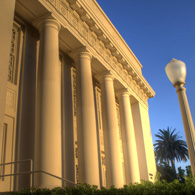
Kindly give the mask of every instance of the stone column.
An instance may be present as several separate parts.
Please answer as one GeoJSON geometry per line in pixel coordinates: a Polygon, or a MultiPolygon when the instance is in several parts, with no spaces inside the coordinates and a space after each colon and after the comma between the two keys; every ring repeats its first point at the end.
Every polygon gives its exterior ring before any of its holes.
{"type": "Polygon", "coordinates": [[[126,180],[127,184],[131,183],[140,182],[140,178],[138,160],[136,143],[135,136],[133,120],[129,93],[127,89],[122,90],[118,91],[119,102],[121,125],[122,136],[123,146],[125,164],[125,168],[126,180]]]}
{"type": "MultiPolygon", "coordinates": [[[[40,34],[40,46],[39,63],[38,70],[37,93],[37,98],[36,117],[37,121],[35,148],[35,170],[40,170],[48,172],[57,176],[61,178],[62,172],[62,166],[61,131],[61,79],[60,75],[59,52],[59,37],[60,24],[56,20],[52,19],[45,19],[40,22],[39,26],[40,34]]],[[[45,174],[41,173],[40,172],[39,177],[36,173],[35,182],[35,187],[45,187],[49,188],[59,186],[61,186],[61,180],[57,179],[45,174]]]]}
{"type": "Polygon", "coordinates": [[[76,68],[77,89],[76,93],[77,101],[77,118],[78,126],[77,124],[78,132],[78,161],[79,183],[86,183],[99,186],[99,169],[98,158],[97,137],[95,111],[94,95],[92,75],[91,64],[91,55],[86,49],[81,49],[81,50],[73,52],[74,56],[75,56],[76,68]]]}
{"type": "Polygon", "coordinates": [[[113,185],[118,188],[123,186],[124,184],[123,178],[122,163],[120,147],[119,134],[116,105],[113,81],[114,77],[109,73],[104,73],[106,74],[100,75],[101,90],[102,94],[101,93],[102,101],[102,108],[103,120],[104,140],[106,160],[106,173],[107,187],[109,187],[113,185]]]}

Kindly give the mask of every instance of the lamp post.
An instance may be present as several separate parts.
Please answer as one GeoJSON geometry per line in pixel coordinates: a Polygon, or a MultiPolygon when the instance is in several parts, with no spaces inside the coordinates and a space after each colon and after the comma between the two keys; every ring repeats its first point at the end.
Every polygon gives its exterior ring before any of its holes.
{"type": "Polygon", "coordinates": [[[191,168],[193,176],[195,175],[195,143],[194,126],[190,110],[186,94],[186,90],[184,86],[185,84],[186,72],[186,68],[185,63],[179,60],[173,59],[167,64],[167,65],[165,69],[167,75],[169,79],[172,83],[175,88],[178,95],[179,102],[184,126],[186,139],[187,141],[187,145],[189,153],[190,160],[191,164],[191,168]]]}

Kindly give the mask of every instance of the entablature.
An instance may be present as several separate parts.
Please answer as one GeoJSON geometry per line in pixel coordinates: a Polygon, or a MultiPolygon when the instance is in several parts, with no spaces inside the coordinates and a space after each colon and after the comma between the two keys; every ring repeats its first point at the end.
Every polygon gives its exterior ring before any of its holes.
{"type": "MultiPolygon", "coordinates": [[[[114,75],[117,80],[127,87],[132,89],[133,93],[146,103],[148,98],[154,97],[155,93],[143,76],[141,70],[141,65],[133,53],[122,38],[118,32],[96,2],[96,1],[90,0],[36,0],[43,5],[44,9],[47,9],[47,12],[50,12],[53,17],[60,22],[63,28],[68,30],[73,36],[78,39],[74,41],[80,42],[80,46],[86,46],[95,58],[106,68],[112,70],[114,75]],[[110,31],[106,29],[105,25],[101,22],[101,18],[105,18],[103,20],[109,24],[110,31]],[[100,11],[99,12],[100,16],[95,13],[96,9],[100,11]],[[114,36],[110,35],[114,31],[114,36]],[[94,6],[94,12],[91,6],[94,6]]],[[[23,0],[18,1],[25,3],[27,2],[23,0]]],[[[76,49],[76,47],[72,48],[70,46],[70,51],[72,49],[76,49]]]]}

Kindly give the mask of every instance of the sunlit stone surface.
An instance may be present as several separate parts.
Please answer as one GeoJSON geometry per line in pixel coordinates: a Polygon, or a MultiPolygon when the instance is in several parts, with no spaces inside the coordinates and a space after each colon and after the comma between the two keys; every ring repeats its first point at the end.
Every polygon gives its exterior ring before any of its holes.
{"type": "Polygon", "coordinates": [[[33,187],[41,188],[45,187],[49,188],[73,185],[77,183],[86,183],[100,187],[109,187],[113,185],[121,188],[124,184],[139,182],[143,179],[154,182],[156,169],[149,118],[148,111],[148,98],[154,97],[155,93],[141,73],[142,66],[95,0],[35,0],[31,1],[21,0],[7,0],[0,2],[1,41],[0,50],[1,60],[0,75],[0,163],[16,162],[18,163],[0,166],[0,191],[10,191],[33,187]],[[23,174],[19,176],[4,176],[7,175],[31,171],[35,174],[23,174]]]}

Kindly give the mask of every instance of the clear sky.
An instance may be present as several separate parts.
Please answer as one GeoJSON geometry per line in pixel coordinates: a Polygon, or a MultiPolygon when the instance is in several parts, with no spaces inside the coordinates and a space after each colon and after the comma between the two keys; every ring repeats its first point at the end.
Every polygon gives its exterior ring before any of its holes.
{"type": "MultiPolygon", "coordinates": [[[[165,67],[171,60],[173,58],[184,61],[187,67],[187,74],[186,83],[187,95],[192,115],[193,120],[195,120],[195,56],[195,0],[113,0],[96,0],[100,5],[111,21],[122,36],[143,66],[142,72],[144,76],[156,93],[155,97],[149,100],[149,111],[151,128],[154,144],[155,138],[154,134],[157,133],[158,129],[166,129],[168,126],[176,129],[185,141],[185,135],[177,95],[175,89],[172,84],[168,79],[165,72],[165,67]]],[[[183,168],[190,163],[188,163],[176,165],[178,166],[182,165],[183,168]]]]}

